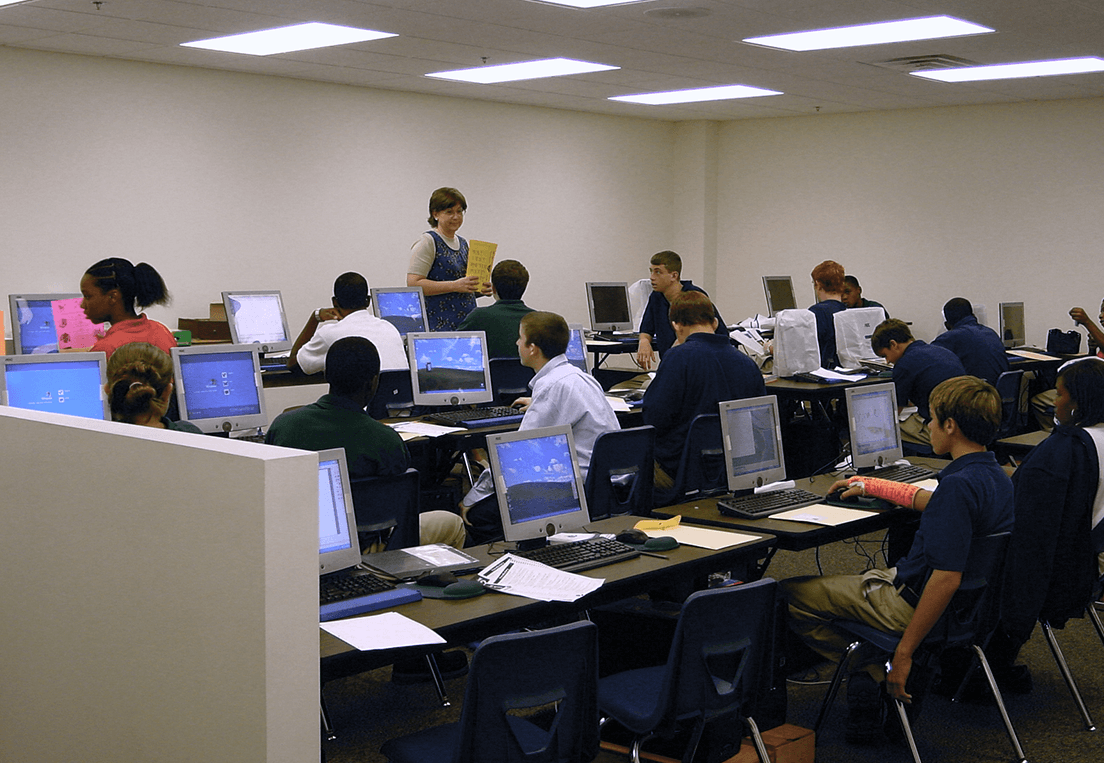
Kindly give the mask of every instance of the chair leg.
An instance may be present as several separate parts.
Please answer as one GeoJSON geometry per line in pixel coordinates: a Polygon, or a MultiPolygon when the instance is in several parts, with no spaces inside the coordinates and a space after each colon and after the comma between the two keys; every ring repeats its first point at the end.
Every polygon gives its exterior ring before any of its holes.
{"type": "Polygon", "coordinates": [[[771,763],[770,757],[757,725],[750,716],[746,716],[746,720],[751,732],[751,736],[758,755],[760,763],[771,763]]]}
{"type": "Polygon", "coordinates": [[[983,649],[975,644],[973,648],[976,658],[985,674],[992,694],[995,700],[1009,739],[1013,747],[1019,763],[1027,763],[1026,757],[1005,706],[1002,696],[983,649]]]}
{"type": "Polygon", "coordinates": [[[451,703],[446,693],[443,679],[435,658],[434,654],[426,654],[426,659],[431,677],[432,677],[442,707],[450,707],[451,703]]]}
{"type": "Polygon", "coordinates": [[[1079,691],[1051,626],[1044,622],[1042,628],[1048,644],[1081,715],[1084,724],[1087,731],[1097,731],[1095,726],[1079,691]]]}
{"type": "Polygon", "coordinates": [[[854,641],[846,650],[838,665],[821,706],[814,728],[814,738],[818,743],[821,735],[821,729],[835,700],[842,682],[845,667],[849,664],[854,653],[861,645],[862,641],[854,641]]]}
{"type": "Polygon", "coordinates": [[[337,736],[330,721],[324,697],[320,694],[320,711],[322,728],[325,733],[326,740],[331,741],[335,740],[337,736]]]}
{"type": "Polygon", "coordinates": [[[913,759],[914,763],[922,763],[915,741],[910,722],[903,702],[894,698],[893,703],[895,708],[909,748],[913,759]]]}
{"type": "Polygon", "coordinates": [[[1104,625],[1102,623],[1096,608],[1092,603],[1087,610],[1090,619],[1103,644],[1104,642],[1104,625]]]}

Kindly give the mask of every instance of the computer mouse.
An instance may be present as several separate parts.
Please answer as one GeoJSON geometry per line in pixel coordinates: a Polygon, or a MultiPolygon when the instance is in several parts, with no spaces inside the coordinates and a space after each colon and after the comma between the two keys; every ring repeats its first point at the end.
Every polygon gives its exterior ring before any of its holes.
{"type": "Polygon", "coordinates": [[[859,494],[853,495],[854,496],[842,497],[847,488],[834,491],[826,495],[826,500],[847,503],[857,503],[860,496],[859,494]]]}
{"type": "Polygon", "coordinates": [[[649,536],[644,531],[634,528],[630,528],[617,534],[614,538],[620,542],[632,545],[643,545],[649,540],[649,536]]]}
{"type": "Polygon", "coordinates": [[[640,401],[644,397],[645,391],[640,389],[636,389],[638,390],[633,390],[626,394],[624,399],[631,402],[640,401]]]}
{"type": "Polygon", "coordinates": [[[444,588],[458,582],[458,578],[452,572],[442,571],[420,577],[417,581],[418,585],[440,588],[444,588]]]}
{"type": "Polygon", "coordinates": [[[447,585],[443,589],[443,598],[452,599],[460,599],[469,598],[483,594],[487,591],[482,584],[477,580],[473,579],[463,580],[447,585]]]}

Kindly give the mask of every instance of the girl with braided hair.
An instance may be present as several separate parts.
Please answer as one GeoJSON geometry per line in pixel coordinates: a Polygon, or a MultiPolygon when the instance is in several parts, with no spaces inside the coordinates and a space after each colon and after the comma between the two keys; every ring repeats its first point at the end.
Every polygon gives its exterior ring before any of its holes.
{"type": "Polygon", "coordinates": [[[162,350],[148,343],[132,342],[122,346],[112,354],[108,362],[106,390],[113,420],[138,425],[201,434],[200,430],[193,424],[187,421],[172,421],[166,416],[173,389],[173,369],[170,357],[162,350]]]}

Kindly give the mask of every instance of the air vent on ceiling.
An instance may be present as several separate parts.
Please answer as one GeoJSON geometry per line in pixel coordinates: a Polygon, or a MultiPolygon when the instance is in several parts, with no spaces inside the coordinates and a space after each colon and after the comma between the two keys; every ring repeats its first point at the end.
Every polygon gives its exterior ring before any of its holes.
{"type": "Polygon", "coordinates": [[[976,62],[946,54],[929,54],[896,58],[880,61],[866,62],[871,65],[903,72],[910,72],[943,69],[951,69],[978,65],[976,62]]]}
{"type": "Polygon", "coordinates": [[[650,18],[665,19],[692,19],[705,17],[711,15],[711,10],[706,8],[698,7],[670,7],[666,8],[657,8],[644,11],[644,15],[650,18]]]}

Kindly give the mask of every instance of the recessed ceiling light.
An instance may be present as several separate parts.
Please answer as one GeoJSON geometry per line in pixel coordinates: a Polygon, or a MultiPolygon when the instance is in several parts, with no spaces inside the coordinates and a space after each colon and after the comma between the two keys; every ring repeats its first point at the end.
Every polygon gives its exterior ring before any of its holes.
{"type": "Polygon", "coordinates": [[[651,1],[649,0],[530,0],[533,2],[538,2],[544,4],[551,4],[583,9],[607,6],[637,3],[651,1]]]}
{"type": "Polygon", "coordinates": [[[253,55],[268,55],[354,43],[397,36],[391,33],[315,22],[184,43],[182,46],[253,55]]]}
{"type": "Polygon", "coordinates": [[[963,82],[1063,75],[1104,71],[1104,59],[1092,57],[1070,59],[1015,63],[946,69],[941,70],[909,72],[915,76],[947,82],[963,82]]]}
{"type": "Polygon", "coordinates": [[[32,2],[34,0],[0,0],[0,7],[10,5],[20,4],[32,2]]]}
{"type": "Polygon", "coordinates": [[[699,102],[764,96],[781,95],[781,92],[740,85],[729,85],[683,90],[612,97],[608,100],[613,100],[654,105],[699,102]]]}
{"type": "Polygon", "coordinates": [[[810,31],[743,39],[747,43],[795,51],[807,51],[849,47],[990,33],[995,30],[980,25],[946,16],[939,16],[810,31]]]}
{"type": "Polygon", "coordinates": [[[578,74],[619,69],[619,67],[561,58],[478,67],[475,68],[429,73],[424,76],[484,84],[578,74]]]}

